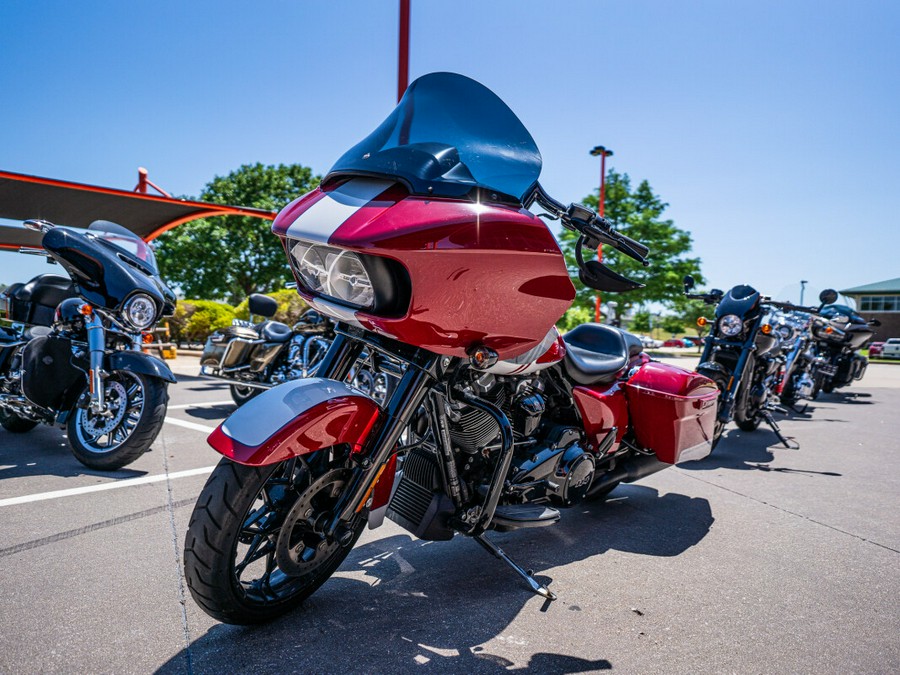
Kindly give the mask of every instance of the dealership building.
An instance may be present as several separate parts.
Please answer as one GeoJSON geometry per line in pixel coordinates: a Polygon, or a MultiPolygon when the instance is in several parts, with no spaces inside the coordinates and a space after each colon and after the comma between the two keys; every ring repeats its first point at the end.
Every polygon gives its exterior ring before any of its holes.
{"type": "Polygon", "coordinates": [[[851,298],[855,301],[857,311],[867,320],[876,319],[882,323],[876,330],[875,340],[882,341],[892,337],[900,337],[900,277],[884,281],[847,289],[839,291],[841,294],[851,298]]]}

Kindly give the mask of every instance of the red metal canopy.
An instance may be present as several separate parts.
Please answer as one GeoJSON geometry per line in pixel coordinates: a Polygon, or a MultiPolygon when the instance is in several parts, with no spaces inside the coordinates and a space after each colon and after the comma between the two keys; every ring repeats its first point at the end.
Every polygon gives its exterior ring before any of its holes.
{"type": "MultiPolygon", "coordinates": [[[[132,231],[146,241],[151,241],[162,233],[179,225],[199,218],[227,215],[250,216],[273,220],[276,212],[254,208],[224,205],[152,195],[8,172],[0,170],[0,218],[16,220],[45,219],[53,223],[72,227],[87,228],[90,223],[100,219],[113,221],[132,231]]],[[[40,247],[41,233],[20,227],[0,224],[0,248],[40,247]]]]}

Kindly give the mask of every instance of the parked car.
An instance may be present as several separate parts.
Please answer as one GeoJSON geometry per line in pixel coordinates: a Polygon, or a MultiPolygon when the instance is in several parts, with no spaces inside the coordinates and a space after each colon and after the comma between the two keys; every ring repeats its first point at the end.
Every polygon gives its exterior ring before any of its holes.
{"type": "Polygon", "coordinates": [[[670,338],[663,343],[663,347],[670,347],[683,348],[691,345],[686,344],[684,340],[677,338],[670,338]]]}
{"type": "Polygon", "coordinates": [[[883,349],[884,343],[882,340],[877,342],[873,342],[869,345],[868,352],[868,358],[877,358],[882,356],[883,349]]]}
{"type": "Polygon", "coordinates": [[[699,347],[703,345],[703,338],[696,336],[685,336],[681,339],[685,342],[685,346],[692,347],[699,347]]]}
{"type": "Polygon", "coordinates": [[[659,347],[663,346],[663,341],[655,339],[649,336],[643,335],[638,336],[642,343],[645,349],[659,348],[659,347]]]}
{"type": "Polygon", "coordinates": [[[889,338],[884,344],[883,343],[881,358],[890,359],[894,359],[895,358],[900,359],[900,338],[889,338]]]}

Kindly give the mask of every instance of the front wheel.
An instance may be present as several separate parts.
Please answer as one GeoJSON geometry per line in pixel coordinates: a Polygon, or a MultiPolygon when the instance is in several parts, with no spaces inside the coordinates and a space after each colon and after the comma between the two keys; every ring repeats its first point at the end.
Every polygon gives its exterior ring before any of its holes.
{"type": "Polygon", "coordinates": [[[720,421],[718,416],[722,406],[723,398],[727,388],[728,382],[725,374],[719,371],[705,368],[701,368],[696,371],[702,375],[713,381],[719,390],[719,396],[717,400],[716,417],[712,442],[710,452],[715,449],[720,440],[726,425],[724,422],[720,421]]]}
{"type": "Polygon", "coordinates": [[[239,407],[262,392],[264,390],[256,387],[241,385],[231,385],[230,390],[232,398],[237,406],[239,407]]]}
{"type": "Polygon", "coordinates": [[[328,537],[322,532],[351,479],[353,471],[334,459],[329,451],[323,450],[305,458],[296,458],[266,467],[248,467],[223,459],[211,475],[198,500],[190,521],[185,541],[185,577],[193,598],[202,609],[217,620],[233,624],[254,624],[269,621],[299,605],[330,577],[351,550],[362,531],[366,519],[357,515],[343,537],[328,537]]]}
{"type": "Polygon", "coordinates": [[[113,371],[103,382],[107,410],[100,415],[88,409],[77,408],[69,418],[67,426],[69,443],[74,456],[83,464],[93,469],[104,470],[116,470],[134,461],[149,449],[161,429],[164,422],[168,399],[167,384],[163,380],[129,371],[113,371]]]}

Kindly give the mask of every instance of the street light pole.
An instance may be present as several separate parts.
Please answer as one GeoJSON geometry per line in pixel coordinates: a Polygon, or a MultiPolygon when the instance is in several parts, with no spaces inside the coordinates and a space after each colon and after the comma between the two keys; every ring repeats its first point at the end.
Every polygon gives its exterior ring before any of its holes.
{"type": "Polygon", "coordinates": [[[799,303],[802,307],[803,305],[805,286],[808,282],[807,280],[801,280],[801,286],[800,301],[799,303]]]}
{"type": "MultiPolygon", "coordinates": [[[[600,182],[598,208],[598,214],[603,218],[605,209],[605,159],[614,155],[613,151],[608,149],[603,146],[596,146],[589,152],[593,156],[601,156],[601,161],[600,182]]],[[[595,301],[595,322],[600,324],[600,316],[601,296],[598,291],[595,301]]],[[[597,247],[597,260],[602,263],[602,244],[597,247]]]]}
{"type": "Polygon", "coordinates": [[[399,37],[398,60],[398,85],[397,102],[401,99],[408,85],[409,59],[409,40],[410,18],[410,0],[400,0],[399,13],[399,37]]]}

